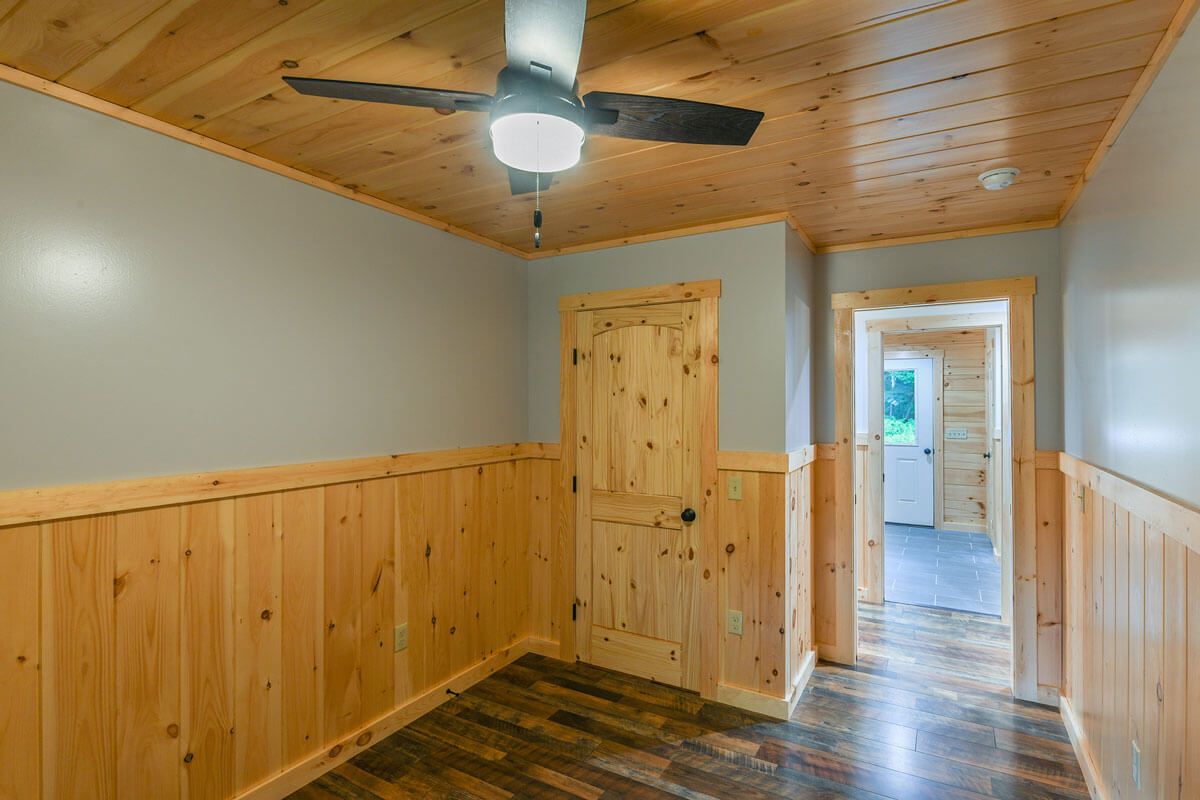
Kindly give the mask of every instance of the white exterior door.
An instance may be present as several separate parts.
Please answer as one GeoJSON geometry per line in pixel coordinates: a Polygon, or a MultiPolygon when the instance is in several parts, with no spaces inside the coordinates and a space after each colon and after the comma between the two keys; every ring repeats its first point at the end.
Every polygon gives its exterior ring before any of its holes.
{"type": "Polygon", "coordinates": [[[934,494],[933,417],[934,411],[933,360],[928,358],[909,359],[886,359],[884,366],[883,394],[884,412],[884,491],[885,521],[909,525],[934,526],[934,494]]]}

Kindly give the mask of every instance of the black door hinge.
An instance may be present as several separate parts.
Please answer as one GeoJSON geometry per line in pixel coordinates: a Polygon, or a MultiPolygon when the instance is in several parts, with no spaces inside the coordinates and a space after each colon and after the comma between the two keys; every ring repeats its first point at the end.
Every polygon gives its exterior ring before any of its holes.
{"type": "Polygon", "coordinates": [[[578,352],[577,348],[573,348],[573,365],[577,365],[578,363],[578,352]]]}
{"type": "Polygon", "coordinates": [[[577,620],[577,604],[573,603],[572,606],[572,620],[575,621],[577,620]]]}
{"type": "Polygon", "coordinates": [[[577,494],[577,476],[572,476],[572,492],[577,494]]]}

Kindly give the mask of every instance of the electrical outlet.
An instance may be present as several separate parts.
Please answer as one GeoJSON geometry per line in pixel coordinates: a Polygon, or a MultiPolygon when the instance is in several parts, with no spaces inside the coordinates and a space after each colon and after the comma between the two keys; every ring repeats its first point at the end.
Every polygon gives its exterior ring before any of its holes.
{"type": "Polygon", "coordinates": [[[727,481],[727,498],[730,500],[735,500],[739,501],[743,499],[742,490],[742,477],[739,475],[729,475],[727,481]]]}
{"type": "Polygon", "coordinates": [[[399,652],[405,650],[408,644],[408,638],[407,623],[395,626],[394,633],[394,652],[399,652]]]}
{"type": "Polygon", "coordinates": [[[1132,781],[1135,788],[1141,789],[1140,774],[1140,748],[1134,739],[1131,743],[1131,765],[1132,781]]]}
{"type": "Polygon", "coordinates": [[[727,610],[727,633],[741,636],[743,632],[743,612],[736,610],[727,610]]]}

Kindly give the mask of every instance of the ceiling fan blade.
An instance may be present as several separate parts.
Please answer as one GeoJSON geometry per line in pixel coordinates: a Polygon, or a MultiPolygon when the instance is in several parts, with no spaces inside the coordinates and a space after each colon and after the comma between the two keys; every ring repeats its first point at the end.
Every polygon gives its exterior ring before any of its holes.
{"type": "Polygon", "coordinates": [[[549,189],[553,181],[553,175],[545,173],[534,173],[509,167],[508,173],[511,192],[515,196],[534,192],[539,189],[538,182],[540,182],[540,191],[544,192],[549,189]]]}
{"type": "Polygon", "coordinates": [[[362,82],[284,76],[283,80],[301,94],[356,101],[385,103],[441,109],[471,111],[490,111],[494,101],[490,95],[459,91],[362,82]]]}
{"type": "Polygon", "coordinates": [[[566,92],[573,93],[586,17],[586,0],[505,0],[505,36],[508,67],[522,74],[531,69],[535,75],[547,79],[566,92]]]}
{"type": "Polygon", "coordinates": [[[740,146],[748,143],[764,116],[763,112],[686,100],[607,92],[590,92],[584,98],[590,132],[624,138],[668,142],[740,146]]]}

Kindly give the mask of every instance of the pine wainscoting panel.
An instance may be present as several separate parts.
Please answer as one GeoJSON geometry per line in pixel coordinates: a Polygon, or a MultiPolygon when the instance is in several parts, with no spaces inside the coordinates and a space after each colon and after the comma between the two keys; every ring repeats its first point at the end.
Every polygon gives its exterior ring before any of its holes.
{"type": "MultiPolygon", "coordinates": [[[[6,623],[0,630],[0,673],[7,691],[0,703],[0,796],[277,798],[297,789],[445,700],[529,651],[556,657],[571,626],[573,537],[562,521],[567,500],[555,445],[526,444],[36,490],[0,492],[0,534],[0,592],[6,623]],[[393,651],[402,624],[407,647],[393,651]]],[[[785,719],[799,698],[816,661],[812,612],[815,447],[788,454],[726,454],[721,475],[719,512],[721,618],[708,620],[708,632],[719,640],[722,665],[718,690],[722,701],[785,719]],[[725,633],[725,608],[744,611],[743,635],[725,633]],[[728,499],[728,478],[741,477],[743,500],[728,499]]]]}
{"type": "Polygon", "coordinates": [[[790,454],[724,453],[719,454],[719,518],[720,546],[719,575],[721,667],[717,698],[723,702],[785,719],[802,693],[815,662],[812,628],[812,502],[813,448],[807,447],[790,454]],[[729,609],[743,612],[742,634],[728,632],[724,613],[729,609]],[[731,497],[730,481],[741,483],[741,499],[731,497]]]}
{"type": "Polygon", "coordinates": [[[1065,616],[1062,709],[1076,751],[1095,798],[1155,797],[1200,798],[1200,609],[1200,512],[1067,454],[1061,454],[1063,527],[1065,534],[1065,616]],[[1140,769],[1135,777],[1132,755],[1134,742],[1140,751],[1140,769]]]}
{"type": "Polygon", "coordinates": [[[0,492],[0,522],[22,521],[0,528],[0,681],[0,797],[280,798],[369,745],[526,652],[548,652],[548,582],[533,577],[548,564],[554,446],[514,445],[65,488],[0,492]],[[406,625],[407,648],[394,652],[398,625],[406,625]]]}

